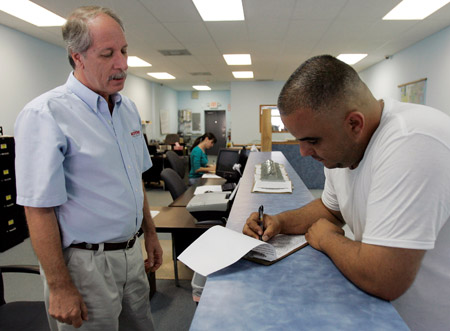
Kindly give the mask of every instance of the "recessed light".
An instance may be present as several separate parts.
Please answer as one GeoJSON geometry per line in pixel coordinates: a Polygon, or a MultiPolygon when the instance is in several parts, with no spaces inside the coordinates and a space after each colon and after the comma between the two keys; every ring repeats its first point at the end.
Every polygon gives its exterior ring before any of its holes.
{"type": "Polygon", "coordinates": [[[243,8],[241,0],[192,0],[198,11],[200,15],[204,21],[241,21],[245,19],[244,14],[243,8]]]}
{"type": "Polygon", "coordinates": [[[338,59],[350,65],[356,64],[356,63],[360,61],[368,55],[369,54],[341,54],[337,56],[337,60],[338,59]]]}
{"type": "Polygon", "coordinates": [[[128,66],[131,67],[150,67],[153,66],[149,63],[136,56],[129,56],[127,62],[128,66]]]}
{"type": "Polygon", "coordinates": [[[231,73],[235,76],[234,77],[239,79],[244,78],[253,78],[253,71],[234,71],[231,73]]]}
{"type": "Polygon", "coordinates": [[[212,89],[208,86],[204,85],[193,85],[192,87],[197,90],[202,91],[208,91],[212,89]]]}
{"type": "Polygon", "coordinates": [[[383,20],[422,20],[450,2],[450,0],[429,0],[425,1],[421,0],[403,0],[387,14],[383,18],[383,20]]]}
{"type": "Polygon", "coordinates": [[[146,74],[150,76],[151,76],[157,79],[175,79],[175,77],[170,74],[166,72],[158,72],[150,73],[150,72],[146,74]]]}
{"type": "Polygon", "coordinates": [[[63,18],[40,6],[30,1],[26,0],[14,0],[12,1],[0,1],[0,10],[1,10],[9,14],[34,25],[42,27],[49,26],[61,26],[65,24],[66,20],[63,18]]]}
{"type": "Polygon", "coordinates": [[[223,56],[225,60],[228,65],[251,65],[252,63],[250,54],[224,54],[223,56]]]}

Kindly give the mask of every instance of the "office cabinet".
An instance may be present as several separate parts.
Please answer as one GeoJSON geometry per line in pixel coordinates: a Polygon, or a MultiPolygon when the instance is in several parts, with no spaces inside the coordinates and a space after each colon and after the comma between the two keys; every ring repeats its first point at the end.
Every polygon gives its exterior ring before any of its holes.
{"type": "Polygon", "coordinates": [[[15,179],[14,160],[15,156],[14,149],[14,138],[9,136],[0,136],[0,253],[18,244],[28,237],[28,232],[23,207],[16,204],[16,190],[15,179]]]}

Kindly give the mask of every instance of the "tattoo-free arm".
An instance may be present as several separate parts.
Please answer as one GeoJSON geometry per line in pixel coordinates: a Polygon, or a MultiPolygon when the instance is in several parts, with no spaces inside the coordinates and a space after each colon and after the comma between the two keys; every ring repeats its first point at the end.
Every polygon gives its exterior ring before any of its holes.
{"type": "Polygon", "coordinates": [[[79,292],[73,283],[63,257],[60,233],[57,220],[53,208],[43,208],[25,207],[26,216],[32,244],[36,254],[44,271],[49,289],[49,311],[50,315],[59,321],[68,324],[78,327],[82,326],[82,321],[88,319],[88,314],[87,309],[79,292]]]}

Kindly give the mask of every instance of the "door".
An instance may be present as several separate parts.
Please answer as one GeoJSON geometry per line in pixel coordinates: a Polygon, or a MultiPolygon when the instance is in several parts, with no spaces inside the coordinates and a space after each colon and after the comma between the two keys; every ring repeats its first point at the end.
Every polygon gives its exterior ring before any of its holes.
{"type": "Polygon", "coordinates": [[[217,111],[205,111],[205,132],[212,132],[217,139],[217,141],[212,149],[207,150],[207,155],[218,155],[219,150],[226,147],[226,121],[225,110],[221,110],[217,111]]]}

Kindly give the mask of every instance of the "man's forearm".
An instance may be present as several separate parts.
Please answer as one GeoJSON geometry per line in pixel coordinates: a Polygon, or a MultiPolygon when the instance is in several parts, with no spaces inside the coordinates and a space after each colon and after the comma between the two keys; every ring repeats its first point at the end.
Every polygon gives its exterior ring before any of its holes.
{"type": "Polygon", "coordinates": [[[280,222],[281,226],[281,233],[288,234],[303,234],[307,232],[310,226],[320,218],[324,218],[335,224],[339,226],[343,226],[343,222],[334,215],[325,207],[320,199],[317,199],[301,208],[284,212],[276,215],[280,222]]]}
{"type": "Polygon", "coordinates": [[[307,237],[311,236],[315,237],[312,241],[308,240],[313,246],[327,254],[342,273],[358,287],[367,292],[387,300],[392,300],[397,298],[405,292],[412,283],[420,267],[420,264],[425,251],[418,250],[398,248],[366,244],[348,239],[343,234],[337,230],[327,230],[327,222],[324,220],[319,220],[309,231],[307,237]]]}
{"type": "Polygon", "coordinates": [[[53,208],[39,208],[25,207],[25,209],[32,245],[45,274],[50,290],[68,285],[72,285],[72,281],[63,257],[60,233],[56,217],[53,208]]]}
{"type": "Polygon", "coordinates": [[[144,232],[144,236],[152,235],[152,236],[156,235],[156,230],[155,225],[151,216],[150,208],[148,202],[144,185],[143,186],[144,197],[143,206],[143,218],[141,227],[144,232]]]}

